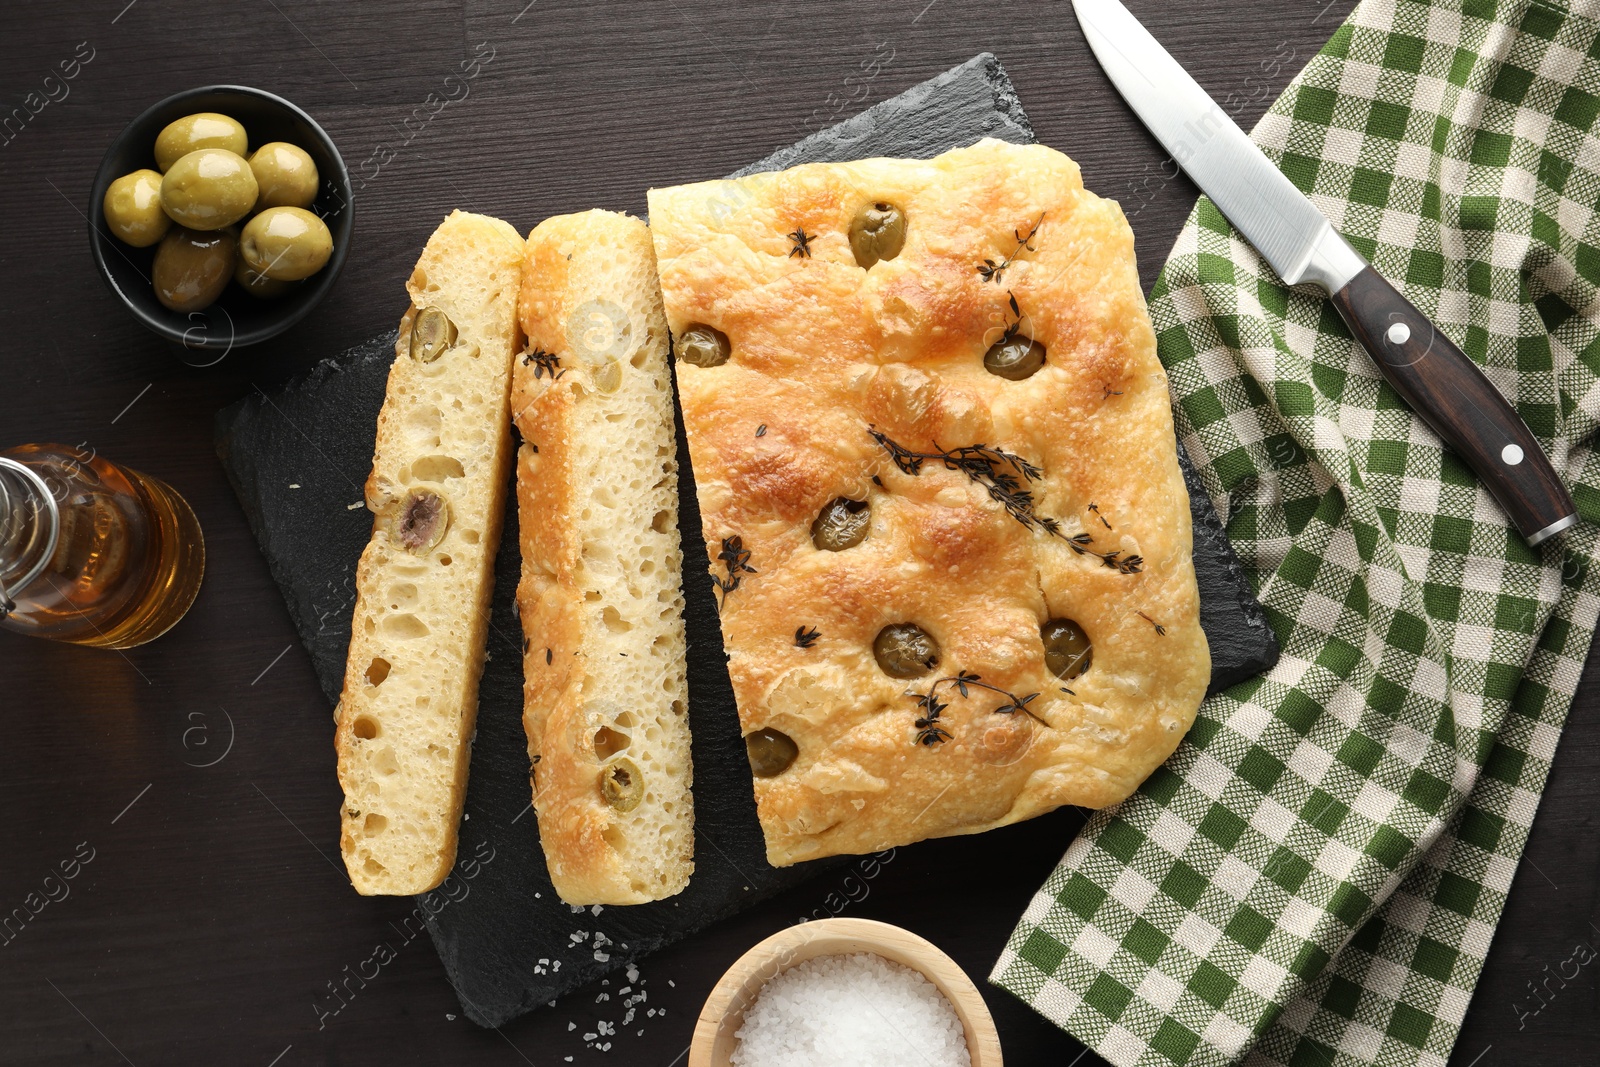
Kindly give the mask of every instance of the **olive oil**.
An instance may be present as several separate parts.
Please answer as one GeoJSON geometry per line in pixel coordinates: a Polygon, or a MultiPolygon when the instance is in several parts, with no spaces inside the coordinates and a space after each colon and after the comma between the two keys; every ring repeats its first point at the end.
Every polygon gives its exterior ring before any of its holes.
{"type": "Polygon", "coordinates": [[[0,452],[0,629],[95,647],[128,648],[154,640],[184,616],[198,593],[204,570],[204,538],[194,514],[182,497],[159,480],[109,461],[81,448],[37,443],[0,452]]]}

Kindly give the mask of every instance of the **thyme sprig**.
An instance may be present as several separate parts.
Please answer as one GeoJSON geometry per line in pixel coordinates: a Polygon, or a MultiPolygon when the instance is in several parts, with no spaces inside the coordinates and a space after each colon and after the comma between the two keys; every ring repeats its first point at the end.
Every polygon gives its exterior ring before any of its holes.
{"type": "Polygon", "coordinates": [[[523,365],[535,365],[535,380],[548,373],[553,381],[566,373],[566,369],[560,369],[560,356],[545,351],[541,348],[536,347],[523,354],[523,365]]]}
{"type": "Polygon", "coordinates": [[[814,628],[809,628],[801,625],[795,632],[795,646],[804,649],[810,649],[820,637],[820,632],[814,628]]]}
{"type": "Polygon", "coordinates": [[[725,605],[727,596],[741,586],[743,573],[756,574],[757,570],[749,565],[751,552],[742,546],[742,535],[733,535],[721,539],[721,550],[716,558],[724,564],[727,570],[727,577],[712,575],[713,584],[722,592],[722,604],[725,605]]]}
{"type": "Polygon", "coordinates": [[[1016,336],[1020,329],[1023,319],[1018,302],[1014,294],[1008,290],[1007,294],[1009,307],[1015,319],[1006,325],[998,345],[1005,345],[1010,343],[1016,336]]]}
{"type": "Polygon", "coordinates": [[[1087,510],[1096,516],[1108,530],[1112,528],[1108,520],[1100,513],[1100,509],[1096,503],[1091,502],[1087,506],[1087,510]]]}
{"type": "Polygon", "coordinates": [[[1136,613],[1142,618],[1153,625],[1158,636],[1165,636],[1167,632],[1166,627],[1155,620],[1142,611],[1136,613]]]}
{"type": "Polygon", "coordinates": [[[1086,533],[1080,533],[1067,539],[1068,546],[1078,555],[1092,555],[1102,560],[1104,565],[1123,574],[1141,573],[1144,563],[1142,556],[1137,554],[1123,556],[1121,549],[1103,553],[1088,547],[1094,543],[1092,537],[1086,533]]]}
{"type": "Polygon", "coordinates": [[[984,282],[993,281],[999,284],[1004,273],[1013,263],[1018,255],[1025,250],[1031,251],[1035,250],[1030,243],[1042,224],[1044,212],[1024,236],[1019,230],[1013,231],[1018,246],[1007,256],[998,261],[986,258],[983,265],[976,268],[984,282]]]}
{"type": "Polygon", "coordinates": [[[1042,469],[1019,455],[980,444],[943,451],[935,441],[936,452],[918,452],[902,446],[874,427],[869,427],[869,434],[888,452],[899,470],[912,477],[919,476],[924,462],[931,460],[943,462],[947,470],[961,471],[972,481],[984,486],[995,501],[1001,504],[1011,516],[1028,529],[1041,528],[1052,536],[1060,536],[1060,521],[1036,513],[1034,494],[1023,486],[1042,478],[1042,469]]]}
{"type": "Polygon", "coordinates": [[[789,252],[788,257],[800,256],[807,259],[812,258],[811,242],[818,236],[806,234],[802,228],[798,228],[786,235],[793,242],[793,246],[789,252]]]}
{"type": "Polygon", "coordinates": [[[1012,714],[1022,712],[1048,728],[1050,724],[1026,707],[1039,696],[1037,692],[1021,697],[999,687],[982,682],[980,675],[962,670],[955,676],[936,679],[925,694],[908,689],[906,695],[914,698],[922,713],[914,722],[917,732],[915,743],[926,747],[943,743],[953,736],[940,725],[940,717],[949,706],[949,701],[940,701],[938,697],[939,687],[945,685],[954,687],[964,699],[970,696],[969,688],[976,688],[990,691],[1005,697],[1007,702],[993,709],[992,714],[1012,714]]]}

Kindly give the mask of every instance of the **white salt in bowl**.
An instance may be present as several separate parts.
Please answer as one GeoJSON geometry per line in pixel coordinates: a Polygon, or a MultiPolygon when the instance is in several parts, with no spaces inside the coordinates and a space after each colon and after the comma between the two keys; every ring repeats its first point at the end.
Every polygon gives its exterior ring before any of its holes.
{"type": "Polygon", "coordinates": [[[953,1007],[963,1027],[973,1067],[1001,1067],[1002,1059],[998,1034],[983,997],[970,978],[949,956],[925,939],[891,924],[856,918],[830,918],[799,924],[772,935],[746,952],[722,977],[704,1004],[694,1032],[687,1067],[730,1067],[745,1009],[754,1004],[766,982],[796,964],[820,956],[869,952],[917,971],[935,985],[953,1007]]]}

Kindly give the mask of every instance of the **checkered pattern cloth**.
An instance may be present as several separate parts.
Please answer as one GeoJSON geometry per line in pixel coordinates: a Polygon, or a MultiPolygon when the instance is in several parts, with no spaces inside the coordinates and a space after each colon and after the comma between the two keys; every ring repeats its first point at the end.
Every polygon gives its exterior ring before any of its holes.
{"type": "Polygon", "coordinates": [[[1117,1065],[1443,1065],[1452,1049],[1521,856],[1600,611],[1600,462],[1590,445],[1600,415],[1600,0],[1365,0],[1256,127],[1253,138],[1371,262],[1479,363],[1540,439],[1578,501],[1584,523],[1540,550],[1529,550],[1472,474],[1399,399],[1320,293],[1287,289],[1205,198],[1197,205],[1152,294],[1151,307],[1183,437],[1277,632],[1284,654],[1273,671],[1208,700],[1179,752],[1122,806],[1096,814],[1026,911],[991,977],[1117,1065]]]}

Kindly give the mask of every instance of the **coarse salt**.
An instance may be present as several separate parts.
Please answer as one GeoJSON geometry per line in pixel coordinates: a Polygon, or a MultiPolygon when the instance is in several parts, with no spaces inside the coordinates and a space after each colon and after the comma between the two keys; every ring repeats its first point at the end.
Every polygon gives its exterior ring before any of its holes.
{"type": "Polygon", "coordinates": [[[971,1059],[960,1020],[947,998],[923,974],[872,953],[818,956],[783,971],[764,985],[753,1005],[745,1011],[730,1060],[734,1067],[935,1067],[970,1067],[971,1059]]]}

